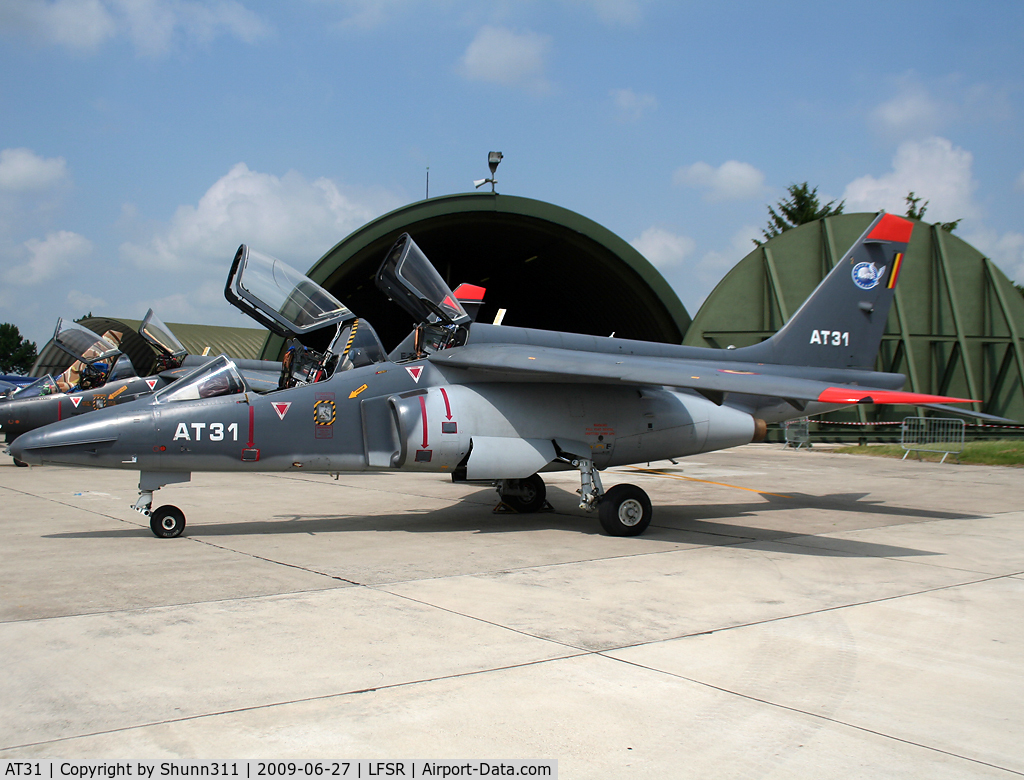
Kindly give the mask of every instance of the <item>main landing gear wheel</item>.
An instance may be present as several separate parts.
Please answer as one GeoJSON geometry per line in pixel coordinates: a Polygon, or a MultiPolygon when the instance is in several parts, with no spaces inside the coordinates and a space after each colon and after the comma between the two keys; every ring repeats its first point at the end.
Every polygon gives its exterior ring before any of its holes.
{"type": "Polygon", "coordinates": [[[644,491],[636,486],[627,484],[615,485],[605,492],[598,503],[599,519],[605,532],[613,536],[635,536],[644,532],[650,524],[652,517],[652,507],[650,499],[644,491]]]}
{"type": "Polygon", "coordinates": [[[518,480],[508,480],[513,484],[518,483],[514,492],[501,492],[500,496],[503,503],[518,513],[532,513],[540,511],[544,507],[546,496],[546,488],[542,478],[537,473],[527,478],[518,480]]]}
{"type": "Polygon", "coordinates": [[[181,535],[186,525],[184,513],[179,508],[172,505],[164,505],[153,511],[150,516],[150,526],[153,534],[159,538],[175,538],[181,535]]]}

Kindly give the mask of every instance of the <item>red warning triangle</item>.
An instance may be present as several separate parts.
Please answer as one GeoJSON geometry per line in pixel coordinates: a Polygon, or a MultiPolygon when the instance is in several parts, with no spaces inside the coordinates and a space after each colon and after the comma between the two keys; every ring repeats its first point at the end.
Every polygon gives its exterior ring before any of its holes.
{"type": "Polygon", "coordinates": [[[82,397],[71,397],[69,399],[75,408],[77,409],[80,404],[82,400],[82,397]]]}
{"type": "Polygon", "coordinates": [[[151,391],[155,388],[157,381],[156,379],[148,379],[147,378],[146,383],[151,391]]]}
{"type": "Polygon", "coordinates": [[[292,402],[273,402],[272,405],[281,420],[283,420],[288,411],[290,407],[292,402]]]}
{"type": "Polygon", "coordinates": [[[419,380],[424,368],[421,364],[416,366],[407,366],[406,369],[407,371],[418,385],[419,380]]]}

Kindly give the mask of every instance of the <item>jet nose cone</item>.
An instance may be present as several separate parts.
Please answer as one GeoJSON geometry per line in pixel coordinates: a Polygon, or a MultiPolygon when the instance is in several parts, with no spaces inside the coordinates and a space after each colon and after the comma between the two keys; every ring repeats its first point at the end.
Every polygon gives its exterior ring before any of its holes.
{"type": "Polygon", "coordinates": [[[98,448],[108,446],[119,438],[118,428],[96,419],[79,421],[74,419],[45,426],[21,435],[9,446],[10,453],[14,458],[31,465],[41,465],[45,463],[66,464],[88,464],[95,458],[98,448]]]}
{"type": "Polygon", "coordinates": [[[23,462],[32,465],[40,465],[41,461],[36,460],[36,455],[33,449],[36,444],[38,431],[33,431],[21,435],[7,448],[7,452],[17,461],[23,462]]]}

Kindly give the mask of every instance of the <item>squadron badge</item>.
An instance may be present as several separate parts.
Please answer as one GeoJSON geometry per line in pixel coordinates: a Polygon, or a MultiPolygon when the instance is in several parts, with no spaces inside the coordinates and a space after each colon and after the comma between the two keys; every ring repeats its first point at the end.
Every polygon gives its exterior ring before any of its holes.
{"type": "Polygon", "coordinates": [[[313,409],[315,428],[315,437],[319,439],[324,438],[333,438],[333,426],[336,419],[335,393],[317,393],[313,409]]]}
{"type": "Polygon", "coordinates": [[[866,290],[874,289],[879,283],[886,269],[886,265],[878,269],[873,262],[861,262],[854,266],[852,272],[852,277],[855,284],[860,288],[866,290]]]}

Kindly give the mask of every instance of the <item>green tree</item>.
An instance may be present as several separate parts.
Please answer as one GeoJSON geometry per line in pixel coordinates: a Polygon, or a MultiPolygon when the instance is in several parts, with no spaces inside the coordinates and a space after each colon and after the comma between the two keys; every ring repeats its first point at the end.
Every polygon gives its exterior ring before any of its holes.
{"type": "MultiPolygon", "coordinates": [[[[930,201],[926,201],[918,207],[918,204],[922,201],[922,197],[916,197],[914,192],[910,191],[906,197],[907,208],[906,217],[923,221],[925,213],[930,201]]],[[[939,228],[951,233],[957,228],[962,218],[953,221],[941,223],[936,223],[939,228]]]]}
{"type": "MultiPolygon", "coordinates": [[[[828,216],[842,214],[845,201],[837,202],[833,200],[822,206],[817,196],[817,188],[810,188],[808,182],[797,185],[792,183],[787,189],[790,199],[780,201],[777,205],[778,210],[774,207],[768,206],[769,215],[768,228],[761,230],[766,241],[798,226],[828,216]]],[[[763,242],[756,239],[751,239],[759,247],[763,242]]]]}
{"type": "Polygon", "coordinates": [[[17,326],[9,323],[0,323],[0,373],[26,374],[31,368],[37,357],[36,343],[23,339],[17,326]]]}

